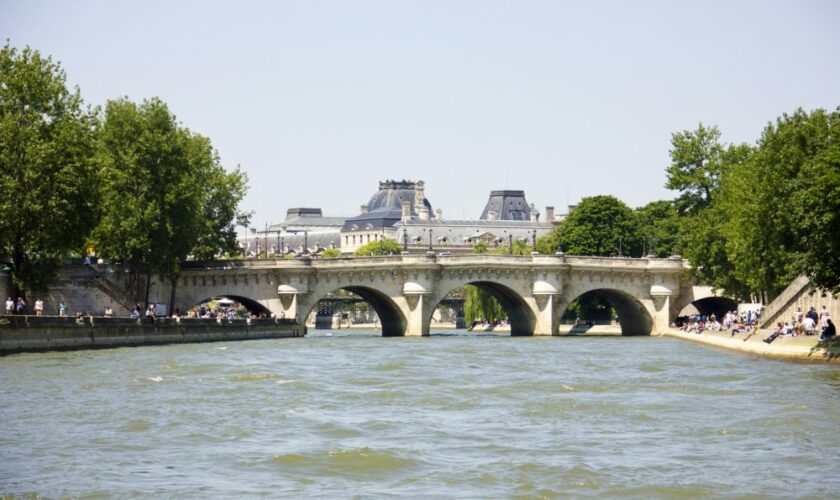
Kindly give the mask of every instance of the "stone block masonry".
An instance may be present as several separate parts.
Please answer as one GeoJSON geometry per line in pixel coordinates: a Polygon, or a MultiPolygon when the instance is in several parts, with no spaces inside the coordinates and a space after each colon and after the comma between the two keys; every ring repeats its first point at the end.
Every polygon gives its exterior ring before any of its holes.
{"type": "Polygon", "coordinates": [[[222,321],[202,319],[183,319],[179,321],[169,318],[159,318],[153,323],[125,318],[108,318],[86,317],[77,322],[76,318],[62,317],[0,316],[0,355],[4,355],[22,352],[35,352],[106,348],[182,343],[189,343],[299,337],[305,336],[306,328],[290,320],[274,319],[265,319],[222,321]]]}

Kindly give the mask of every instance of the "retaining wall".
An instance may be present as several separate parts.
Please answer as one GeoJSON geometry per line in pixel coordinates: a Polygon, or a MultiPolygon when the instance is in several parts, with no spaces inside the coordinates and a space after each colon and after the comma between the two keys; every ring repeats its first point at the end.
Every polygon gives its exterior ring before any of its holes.
{"type": "Polygon", "coordinates": [[[306,336],[306,327],[284,319],[265,319],[222,321],[207,319],[183,319],[179,321],[169,318],[158,318],[153,324],[145,320],[135,320],[128,318],[85,317],[78,321],[70,317],[0,316],[0,355],[22,352],[33,352],[121,347],[181,343],[188,343],[298,337],[306,336]]]}

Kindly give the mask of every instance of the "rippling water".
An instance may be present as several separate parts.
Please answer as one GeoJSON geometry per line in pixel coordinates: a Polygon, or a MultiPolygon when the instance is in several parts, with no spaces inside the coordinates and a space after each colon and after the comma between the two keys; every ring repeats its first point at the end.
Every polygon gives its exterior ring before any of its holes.
{"type": "Polygon", "coordinates": [[[307,338],[20,355],[0,358],[0,493],[96,497],[433,496],[439,497],[582,496],[642,497],[713,496],[830,497],[839,490],[840,434],[840,371],[836,367],[767,361],[666,338],[517,338],[490,336],[435,335],[430,338],[380,338],[373,332],[318,332],[307,338]]]}

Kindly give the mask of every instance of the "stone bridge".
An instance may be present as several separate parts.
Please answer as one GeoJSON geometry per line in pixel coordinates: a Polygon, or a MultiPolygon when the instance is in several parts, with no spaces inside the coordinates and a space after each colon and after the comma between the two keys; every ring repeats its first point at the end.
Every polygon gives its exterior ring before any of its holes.
{"type": "MultiPolygon", "coordinates": [[[[430,253],[368,258],[220,261],[188,264],[176,286],[176,305],[184,309],[214,297],[233,297],[252,309],[263,308],[285,318],[297,318],[302,323],[319,301],[331,292],[342,289],[355,293],[370,303],[377,313],[385,336],[428,336],[432,314],[440,302],[454,289],[469,284],[482,288],[499,300],[509,316],[512,335],[557,335],[561,316],[571,302],[587,293],[595,294],[610,303],[617,311],[623,334],[647,335],[667,326],[686,306],[693,304],[702,312],[704,299],[716,300],[708,287],[696,287],[685,274],[686,263],[680,258],[606,258],[553,255],[510,256],[489,254],[445,256],[430,253]]],[[[169,284],[157,284],[157,295],[165,304],[171,292],[169,284]]]]}

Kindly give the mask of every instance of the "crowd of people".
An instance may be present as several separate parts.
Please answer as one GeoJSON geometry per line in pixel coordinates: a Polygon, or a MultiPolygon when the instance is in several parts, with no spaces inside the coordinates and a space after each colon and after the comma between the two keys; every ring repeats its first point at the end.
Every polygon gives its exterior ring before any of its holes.
{"type": "Polygon", "coordinates": [[[705,331],[720,332],[728,332],[733,336],[737,333],[750,333],[757,329],[761,314],[761,309],[753,311],[749,310],[740,312],[734,311],[727,311],[722,318],[718,319],[715,314],[708,315],[700,314],[691,315],[686,318],[682,318],[674,325],[684,331],[700,334],[705,331]]]}
{"type": "MultiPolygon", "coordinates": [[[[697,314],[684,318],[672,325],[684,331],[700,334],[706,331],[715,332],[726,332],[733,336],[737,334],[745,334],[744,342],[758,332],[762,309],[754,311],[727,311],[720,320],[713,314],[709,315],[697,314]]],[[[818,313],[813,305],[806,313],[799,307],[788,321],[779,321],[771,334],[762,341],[771,343],[780,336],[806,336],[815,335],[819,332],[821,342],[832,340],[836,337],[836,330],[826,306],[818,313]]]]}

